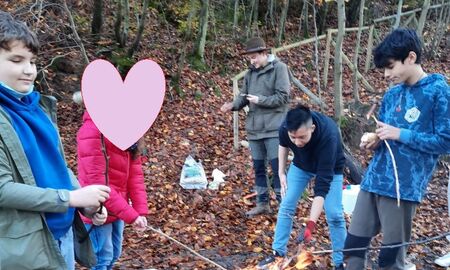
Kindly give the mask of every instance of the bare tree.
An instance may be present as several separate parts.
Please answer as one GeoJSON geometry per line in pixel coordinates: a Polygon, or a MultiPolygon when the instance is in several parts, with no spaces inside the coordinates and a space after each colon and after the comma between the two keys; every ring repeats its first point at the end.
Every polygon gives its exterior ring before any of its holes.
{"type": "Polygon", "coordinates": [[[422,11],[420,16],[417,30],[417,34],[421,37],[423,43],[423,31],[426,19],[430,5],[430,0],[424,0],[424,5],[423,3],[422,11]]]}
{"type": "Polygon", "coordinates": [[[100,34],[102,28],[103,20],[103,0],[94,0],[93,15],[91,27],[92,34],[96,35],[99,34],[100,34]]]}
{"type": "MultiPolygon", "coordinates": [[[[313,8],[313,13],[314,31],[314,35],[315,39],[314,46],[314,64],[316,72],[317,82],[317,86],[318,96],[321,101],[321,89],[320,78],[319,63],[318,65],[319,60],[318,45],[319,45],[318,32],[316,17],[316,4],[314,0],[312,4],[313,8]]],[[[321,106],[322,111],[323,110],[324,106],[321,106]]]]}
{"type": "Polygon", "coordinates": [[[192,24],[193,18],[196,12],[195,3],[196,0],[190,0],[190,10],[188,15],[187,24],[187,31],[185,36],[181,53],[178,64],[178,69],[176,73],[173,77],[172,80],[173,84],[179,95],[182,95],[182,93],[179,89],[179,85],[181,77],[181,74],[184,68],[186,55],[187,45],[189,41],[190,43],[192,36],[192,24]]]}
{"type": "Polygon", "coordinates": [[[63,0],[63,5],[64,9],[68,15],[69,17],[70,24],[74,35],[75,36],[75,40],[78,45],[79,46],[84,60],[86,65],[90,64],[88,63],[90,62],[85,49],[82,41],[78,34],[74,20],[71,12],[67,4],[66,0],[63,0]]]}
{"type": "Polygon", "coordinates": [[[303,0],[303,5],[301,10],[299,22],[298,35],[300,35],[303,27],[304,27],[304,37],[308,37],[309,36],[308,31],[308,0],[303,0]]]}
{"type": "Polygon", "coordinates": [[[399,0],[397,10],[395,24],[393,25],[393,29],[397,29],[400,25],[401,17],[402,12],[403,0],[399,0]]]}
{"type": "Polygon", "coordinates": [[[248,39],[250,36],[254,36],[255,32],[258,32],[257,27],[258,29],[258,18],[259,0],[251,0],[251,7],[248,19],[247,26],[247,28],[246,35],[248,39]]]}
{"type": "Polygon", "coordinates": [[[335,117],[340,125],[340,120],[343,114],[342,88],[342,46],[343,40],[345,33],[345,0],[337,0],[338,18],[338,30],[335,49],[334,66],[334,74],[335,94],[334,98],[335,108],[335,117]]]}
{"type": "Polygon", "coordinates": [[[274,20],[274,16],[273,16],[275,0],[268,0],[268,4],[267,11],[265,16],[265,20],[266,24],[269,24],[271,29],[274,29],[275,25],[274,20]]]}
{"type": "Polygon", "coordinates": [[[235,0],[234,3],[234,9],[233,26],[233,37],[236,37],[237,26],[238,22],[239,12],[239,0],[235,0]]]}
{"type": "Polygon", "coordinates": [[[125,47],[128,38],[129,20],[129,1],[127,0],[117,0],[117,5],[116,20],[114,26],[115,38],[121,48],[125,47]],[[123,26],[122,24],[123,21],[123,26]]]}
{"type": "Polygon", "coordinates": [[[326,20],[328,9],[328,1],[323,1],[318,13],[319,17],[318,24],[318,33],[319,35],[323,33],[325,29],[326,20]]]}
{"type": "Polygon", "coordinates": [[[355,68],[355,72],[353,74],[353,96],[356,104],[360,104],[358,85],[359,87],[358,80],[358,59],[360,46],[361,38],[362,28],[364,25],[364,10],[365,0],[361,0],[359,10],[359,26],[357,34],[357,38],[354,56],[353,60],[353,64],[355,68]]]}
{"type": "Polygon", "coordinates": [[[134,53],[137,49],[139,45],[141,39],[145,24],[145,20],[147,16],[149,3],[149,0],[144,0],[143,3],[143,8],[142,13],[140,17],[138,29],[136,36],[134,40],[127,53],[128,57],[132,57],[134,53]]]}
{"type": "Polygon", "coordinates": [[[285,24],[287,16],[287,14],[289,6],[289,0],[283,0],[283,6],[282,13],[280,18],[279,27],[278,37],[277,42],[277,46],[279,46],[283,37],[285,28],[285,24]]]}
{"type": "Polygon", "coordinates": [[[198,32],[197,42],[196,42],[193,55],[199,60],[203,63],[204,63],[204,56],[206,41],[208,27],[209,15],[209,0],[201,0],[200,23],[199,27],[198,32]]]}
{"type": "Polygon", "coordinates": [[[431,43],[431,45],[428,51],[428,55],[432,60],[436,55],[440,41],[441,41],[445,33],[445,30],[449,24],[450,20],[450,6],[448,5],[444,5],[445,1],[446,0],[442,0],[441,5],[437,28],[431,43]]]}

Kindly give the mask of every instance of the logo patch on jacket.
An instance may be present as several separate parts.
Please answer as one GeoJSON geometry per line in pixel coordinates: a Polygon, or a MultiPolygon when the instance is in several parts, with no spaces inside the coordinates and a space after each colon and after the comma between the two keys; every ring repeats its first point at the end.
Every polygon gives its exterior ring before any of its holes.
{"type": "Polygon", "coordinates": [[[421,113],[420,110],[416,107],[410,108],[412,109],[407,110],[404,117],[407,122],[411,123],[417,121],[421,113]]]}

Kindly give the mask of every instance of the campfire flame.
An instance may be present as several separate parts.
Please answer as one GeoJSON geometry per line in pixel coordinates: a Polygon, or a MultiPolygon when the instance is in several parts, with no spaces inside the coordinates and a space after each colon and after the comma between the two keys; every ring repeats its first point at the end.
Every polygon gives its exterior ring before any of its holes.
{"type": "Polygon", "coordinates": [[[312,253],[304,250],[303,251],[299,251],[297,254],[289,258],[285,258],[277,257],[275,261],[268,265],[263,268],[258,268],[257,266],[253,266],[247,267],[241,270],[262,270],[260,269],[267,270],[300,270],[305,269],[311,264],[312,264],[314,258],[312,253]],[[290,267],[291,262],[295,262],[295,265],[291,266],[290,267]]]}

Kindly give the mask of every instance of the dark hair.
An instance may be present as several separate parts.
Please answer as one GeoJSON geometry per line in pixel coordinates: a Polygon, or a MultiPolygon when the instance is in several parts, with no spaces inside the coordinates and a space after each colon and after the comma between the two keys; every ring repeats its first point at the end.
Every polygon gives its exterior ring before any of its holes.
{"type": "Polygon", "coordinates": [[[0,11],[0,48],[10,51],[11,42],[16,41],[20,41],[24,43],[27,48],[31,50],[35,54],[37,54],[40,46],[36,35],[22,22],[13,18],[10,14],[6,12],[0,11]]]}
{"type": "Polygon", "coordinates": [[[374,63],[377,68],[384,68],[389,66],[391,60],[404,62],[404,61],[408,56],[411,51],[415,52],[417,56],[415,64],[421,64],[422,45],[421,41],[415,31],[411,29],[400,28],[395,30],[386,36],[384,40],[374,49],[374,63]]]}
{"type": "Polygon", "coordinates": [[[288,112],[286,118],[286,124],[287,130],[291,132],[295,131],[301,127],[302,126],[311,122],[312,121],[312,117],[311,112],[309,108],[301,104],[298,104],[297,106],[289,111],[288,112]]]}

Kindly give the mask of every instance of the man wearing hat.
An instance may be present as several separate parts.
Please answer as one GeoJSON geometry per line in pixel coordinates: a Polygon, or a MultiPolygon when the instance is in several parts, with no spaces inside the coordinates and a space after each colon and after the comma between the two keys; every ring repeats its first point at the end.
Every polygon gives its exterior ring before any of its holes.
{"type": "Polygon", "coordinates": [[[247,106],[250,108],[246,119],[246,129],[252,157],[255,175],[255,180],[257,196],[257,206],[246,213],[248,217],[271,212],[269,204],[269,189],[266,171],[266,160],[270,163],[273,173],[272,186],[276,194],[279,203],[281,200],[281,188],[278,173],[278,148],[279,144],[278,131],[288,109],[289,96],[290,90],[290,84],[287,66],[272,55],[268,54],[268,50],[263,39],[256,37],[247,41],[245,50],[243,54],[247,56],[250,61],[250,67],[244,78],[244,83],[240,93],[233,102],[225,103],[221,108],[221,112],[238,111],[247,106]]]}

